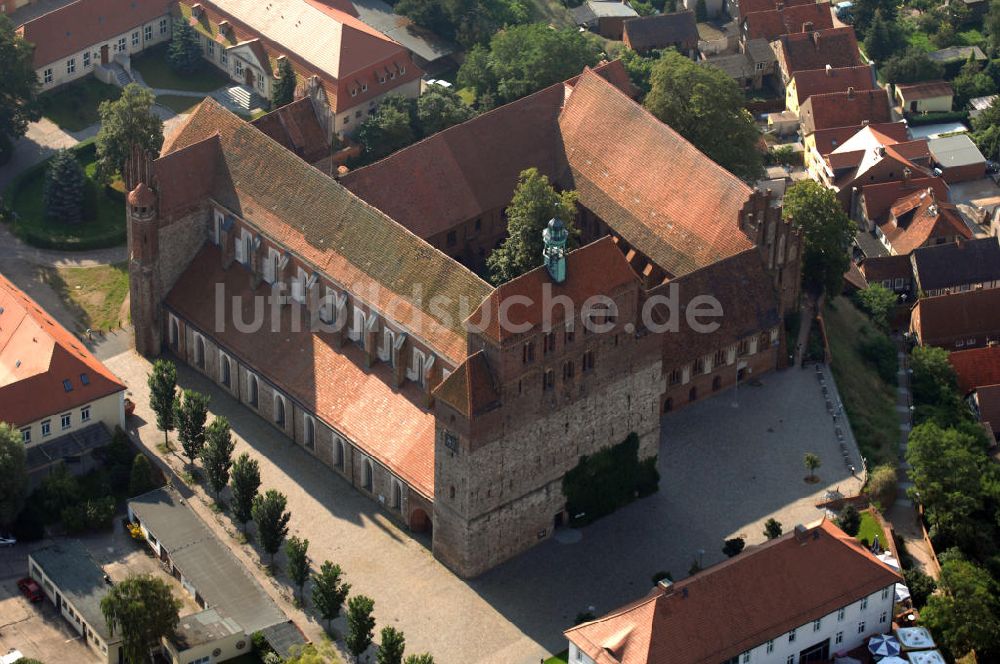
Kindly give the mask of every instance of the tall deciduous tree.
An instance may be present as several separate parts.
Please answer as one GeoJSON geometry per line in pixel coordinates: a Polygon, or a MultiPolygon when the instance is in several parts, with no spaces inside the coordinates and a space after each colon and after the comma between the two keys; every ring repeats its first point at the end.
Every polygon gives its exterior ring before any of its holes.
{"type": "Polygon", "coordinates": [[[500,104],[512,101],[548,86],[580,74],[585,66],[594,66],[598,61],[600,49],[597,43],[574,29],[554,29],[543,23],[532,23],[507,28],[495,34],[491,39],[488,55],[484,50],[474,49],[468,62],[463,64],[458,73],[458,82],[463,87],[472,87],[478,95],[491,94],[500,104]]]}
{"type": "MultiPolygon", "coordinates": [[[[992,104],[972,121],[974,130],[972,137],[980,151],[989,159],[996,160],[1000,159],[1000,96],[992,104]]],[[[999,4],[1000,0],[996,0],[999,4]]]]}
{"type": "Polygon", "coordinates": [[[15,31],[15,27],[6,16],[0,15],[0,61],[3,65],[0,69],[0,164],[4,163],[4,158],[14,141],[24,135],[29,123],[39,119],[40,111],[37,100],[37,94],[40,86],[36,75],[33,60],[33,45],[27,42],[15,31]]]}
{"type": "Polygon", "coordinates": [[[43,197],[46,216],[57,221],[69,224],[76,224],[83,221],[85,189],[87,185],[83,168],[72,152],[67,149],[59,149],[52,158],[47,169],[43,189],[43,197]]]}
{"type": "Polygon", "coordinates": [[[98,110],[101,121],[101,126],[96,139],[98,167],[98,175],[103,180],[108,180],[117,172],[121,171],[132,152],[132,147],[136,146],[152,158],[158,157],[163,141],[163,121],[151,110],[155,100],[153,92],[133,83],[126,86],[117,100],[107,100],[100,103],[98,110]]]}
{"type": "Polygon", "coordinates": [[[884,20],[890,22],[896,22],[898,12],[895,0],[855,0],[851,9],[851,14],[853,18],[853,25],[859,34],[866,34],[870,26],[874,21],[877,13],[880,12],[884,20]]]}
{"type": "Polygon", "coordinates": [[[405,649],[405,638],[403,632],[391,626],[387,626],[382,629],[380,633],[380,641],[376,655],[376,664],[403,664],[403,657],[405,649]]]}
{"type": "Polygon", "coordinates": [[[246,523],[252,519],[252,508],[254,500],[257,495],[261,483],[259,465],[258,461],[252,458],[244,451],[234,462],[231,471],[231,482],[230,486],[232,497],[232,502],[231,506],[234,517],[238,521],[245,533],[246,523]]]}
{"type": "Polygon", "coordinates": [[[184,17],[179,17],[173,22],[171,39],[167,54],[167,60],[172,69],[181,74],[190,74],[203,67],[202,51],[197,32],[184,17]]]}
{"type": "Polygon", "coordinates": [[[202,461],[209,483],[218,499],[221,491],[227,484],[229,480],[229,472],[232,465],[232,454],[235,444],[232,438],[228,420],[223,416],[217,416],[205,431],[205,443],[202,453],[202,461]]]}
{"type": "Polygon", "coordinates": [[[892,314],[897,303],[897,298],[894,292],[878,283],[873,283],[867,287],[857,292],[857,300],[861,307],[882,331],[888,332],[892,314]]]}
{"type": "Polygon", "coordinates": [[[278,77],[272,88],[272,107],[277,108],[290,103],[294,100],[294,96],[296,85],[296,75],[293,66],[287,57],[280,61],[278,68],[278,77]]]}
{"type": "Polygon", "coordinates": [[[0,526],[9,526],[14,522],[24,505],[28,483],[25,446],[22,440],[21,434],[6,423],[0,422],[0,526]]]}
{"type": "Polygon", "coordinates": [[[960,658],[974,649],[980,657],[990,659],[1000,651],[1000,605],[997,584],[987,570],[959,558],[947,560],[942,566],[939,586],[943,592],[930,596],[921,614],[922,621],[933,631],[939,642],[944,644],[954,658],[960,658]]]}
{"type": "Polygon", "coordinates": [[[287,534],[290,517],[290,513],[286,511],[287,500],[284,494],[274,489],[269,489],[262,495],[257,495],[254,500],[251,512],[257,529],[258,539],[262,548],[270,557],[271,564],[273,564],[274,556],[280,548],[282,542],[287,534]]]}
{"type": "Polygon", "coordinates": [[[177,400],[175,410],[175,422],[177,430],[177,435],[182,447],[184,454],[188,459],[189,464],[193,464],[195,459],[199,456],[204,446],[206,437],[205,426],[209,397],[193,390],[184,390],[180,399],[177,400]]]}
{"type": "Polygon", "coordinates": [[[865,33],[864,44],[866,55],[871,59],[880,62],[894,54],[898,50],[902,43],[901,35],[896,26],[885,20],[881,9],[877,9],[870,25],[865,33]]]}
{"type": "Polygon", "coordinates": [[[363,148],[363,160],[367,163],[384,157],[412,143],[417,138],[413,128],[414,102],[399,95],[391,94],[382,99],[374,112],[366,118],[357,134],[357,138],[363,148]]]}
{"type": "Polygon", "coordinates": [[[924,81],[940,79],[944,76],[944,67],[939,63],[930,59],[926,53],[918,49],[909,49],[905,53],[895,55],[886,60],[880,68],[880,73],[884,80],[896,84],[910,84],[924,81]]]}
{"type": "Polygon", "coordinates": [[[287,573],[292,582],[297,586],[300,601],[304,603],[303,588],[309,577],[309,563],[308,554],[309,540],[300,538],[292,535],[285,543],[285,550],[287,562],[287,573]]]}
{"type": "Polygon", "coordinates": [[[324,561],[318,573],[313,576],[312,601],[321,618],[325,620],[329,632],[331,620],[338,618],[351,586],[342,580],[342,571],[339,565],[335,565],[330,561],[324,561]]]}
{"type": "Polygon", "coordinates": [[[511,202],[506,211],[508,223],[508,236],[500,247],[486,258],[491,280],[497,286],[543,264],[542,252],[544,245],[542,234],[549,221],[554,218],[560,219],[569,231],[570,249],[578,233],[575,227],[577,193],[574,191],[557,192],[551,185],[547,177],[534,168],[529,168],[521,173],[511,202]]]}
{"type": "Polygon", "coordinates": [[[159,359],[154,362],[153,369],[148,378],[148,385],[150,392],[150,406],[156,416],[157,428],[164,433],[164,441],[168,443],[168,433],[175,429],[176,423],[175,417],[176,411],[176,404],[178,399],[176,381],[176,366],[168,360],[159,359]]]}
{"type": "Polygon", "coordinates": [[[854,236],[855,225],[847,216],[833,191],[812,180],[804,180],[792,186],[785,194],[783,212],[786,219],[790,219],[802,231],[804,242],[803,266],[802,271],[805,285],[817,292],[827,292],[831,297],[840,294],[844,274],[849,266],[848,248],[854,236]]]}
{"type": "Polygon", "coordinates": [[[358,595],[351,598],[348,603],[347,622],[347,633],[345,637],[345,643],[350,654],[358,661],[360,657],[371,645],[375,623],[375,619],[373,615],[374,607],[374,601],[369,597],[362,595],[358,595]]]}
{"type": "Polygon", "coordinates": [[[165,581],[148,574],[131,575],[124,580],[113,585],[101,602],[101,609],[112,635],[120,634],[125,661],[134,664],[151,660],[151,650],[158,647],[162,637],[172,635],[179,621],[181,602],[172,595],[170,587],[165,581]]]}
{"type": "Polygon", "coordinates": [[[744,93],[729,75],[716,67],[702,67],[675,51],[664,51],[658,62],[653,66],[650,78],[651,86],[643,105],[659,119],[670,126],[711,159],[745,181],[757,180],[763,173],[763,156],[759,146],[761,138],[750,113],[744,109],[744,93]]]}
{"type": "Polygon", "coordinates": [[[475,111],[465,104],[463,100],[453,90],[434,85],[421,95],[416,102],[416,113],[422,136],[429,136],[449,127],[470,119],[475,116],[475,111]]]}

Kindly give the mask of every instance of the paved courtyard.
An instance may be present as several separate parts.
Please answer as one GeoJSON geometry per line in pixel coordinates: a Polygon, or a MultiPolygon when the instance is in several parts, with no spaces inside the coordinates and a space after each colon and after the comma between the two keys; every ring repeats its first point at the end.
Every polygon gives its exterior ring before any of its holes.
{"type": "MultiPolygon", "coordinates": [[[[409,652],[430,651],[441,664],[499,663],[534,664],[547,653],[565,648],[561,633],[581,610],[607,611],[648,591],[652,574],[665,569],[682,578],[697,556],[705,566],[722,560],[722,540],[735,534],[745,535],[750,544],[763,540],[762,523],[772,515],[788,528],[820,517],[814,505],[830,487],[852,495],[861,485],[845,468],[814,370],[794,369],[761,377],[760,386],[746,386],[694,405],[665,418],[659,465],[662,475],[660,492],[580,531],[562,531],[533,550],[469,582],[457,578],[433,558],[426,540],[415,538],[392,523],[379,509],[305,452],[193,371],[179,366],[180,385],[212,394],[211,411],[229,417],[237,440],[237,453],[247,450],[260,460],[264,488],[277,488],[288,495],[292,532],[309,538],[312,561],[332,560],[343,567],[354,592],[375,598],[378,629],[389,624],[405,631],[409,652]],[[823,461],[817,484],[805,484],[804,453],[815,452],[823,461]]],[[[132,423],[145,446],[152,450],[161,438],[152,423],[145,382],[149,363],[130,351],[107,360],[108,366],[127,382],[139,407],[132,423]]],[[[301,625],[313,639],[320,631],[315,623],[301,625]]],[[[218,523],[209,523],[224,538],[218,523]]]]}

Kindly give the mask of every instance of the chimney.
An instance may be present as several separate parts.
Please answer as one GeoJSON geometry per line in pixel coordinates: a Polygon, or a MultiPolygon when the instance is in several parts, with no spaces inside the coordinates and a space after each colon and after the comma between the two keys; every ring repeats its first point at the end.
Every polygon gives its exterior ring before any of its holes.
{"type": "Polygon", "coordinates": [[[226,20],[221,20],[218,25],[219,33],[227,37],[230,35],[231,28],[231,24],[226,20]]]}
{"type": "Polygon", "coordinates": [[[847,90],[847,99],[849,100],[853,100],[855,96],[855,89],[853,86],[849,86],[847,90]]]}
{"type": "Polygon", "coordinates": [[[814,44],[814,45],[818,50],[820,38],[820,32],[815,30],[812,34],[812,40],[814,44]]]}
{"type": "Polygon", "coordinates": [[[833,75],[833,69],[831,65],[827,64],[825,67],[825,72],[828,77],[832,77],[833,75]]]}
{"type": "MultiPolygon", "coordinates": [[[[903,176],[903,184],[904,188],[908,187],[910,184],[912,173],[911,169],[905,166],[902,172],[903,176]]],[[[927,190],[930,191],[930,189],[927,190]]]]}
{"type": "Polygon", "coordinates": [[[807,540],[808,536],[808,530],[805,526],[801,524],[797,524],[794,529],[794,535],[797,540],[803,543],[807,540]]]}
{"type": "Polygon", "coordinates": [[[665,578],[658,581],[658,587],[662,589],[666,595],[672,594],[673,590],[673,582],[669,578],[665,578]]]}
{"type": "Polygon", "coordinates": [[[814,28],[814,23],[810,21],[811,22],[806,22],[802,24],[802,32],[812,32],[814,28]]]}
{"type": "Polygon", "coordinates": [[[204,14],[204,10],[203,6],[199,3],[195,3],[192,7],[192,15],[196,18],[200,18],[204,14]]]}

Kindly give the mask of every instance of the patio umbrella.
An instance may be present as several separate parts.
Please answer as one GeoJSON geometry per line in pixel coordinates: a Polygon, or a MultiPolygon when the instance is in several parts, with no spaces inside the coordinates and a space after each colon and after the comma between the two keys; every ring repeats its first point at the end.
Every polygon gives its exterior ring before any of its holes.
{"type": "Polygon", "coordinates": [[[909,664],[908,661],[897,656],[889,656],[879,660],[878,664],[909,664]]]}
{"type": "Polygon", "coordinates": [[[868,643],[868,648],[871,653],[877,657],[886,658],[894,656],[899,654],[901,650],[899,640],[890,635],[876,635],[871,638],[868,643]]]}

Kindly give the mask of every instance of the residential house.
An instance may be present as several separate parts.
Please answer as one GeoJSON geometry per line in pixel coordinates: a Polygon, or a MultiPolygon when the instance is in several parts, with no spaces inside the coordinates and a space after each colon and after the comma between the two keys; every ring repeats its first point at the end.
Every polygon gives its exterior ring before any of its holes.
{"type": "Polygon", "coordinates": [[[870,637],[891,631],[895,584],[903,582],[901,575],[828,520],[795,529],[676,583],[664,581],[645,597],[597,619],[566,630],[570,662],[585,664],[657,664],[701,664],[707,662],[786,664],[792,662],[833,660],[835,654],[865,645],[870,637]]]}
{"type": "MultiPolygon", "coordinates": [[[[850,88],[858,92],[875,90],[877,86],[872,68],[866,64],[860,66],[839,68],[827,67],[820,69],[799,71],[794,74],[786,87],[786,110],[798,115],[801,107],[810,96],[834,93],[846,93],[850,88]]],[[[862,120],[874,121],[869,117],[862,120]]]]}
{"type": "Polygon", "coordinates": [[[913,281],[912,268],[909,257],[905,255],[885,255],[883,256],[867,257],[859,265],[860,270],[868,284],[879,284],[898,294],[908,294],[913,292],[913,281]]]}
{"type": "Polygon", "coordinates": [[[934,164],[941,172],[941,177],[948,183],[966,182],[986,178],[986,159],[966,132],[957,135],[928,139],[928,145],[934,164]]]}
{"type": "Polygon", "coordinates": [[[738,21],[751,13],[756,12],[773,10],[782,7],[786,7],[813,4],[816,0],[726,0],[726,11],[732,19],[738,21]]]}
{"type": "Polygon", "coordinates": [[[569,10],[578,26],[587,28],[608,39],[623,40],[624,24],[628,20],[637,18],[639,15],[626,0],[587,0],[580,5],[569,10]]]}
{"type": "Polygon", "coordinates": [[[55,605],[57,613],[63,617],[103,664],[122,664],[124,657],[121,633],[112,635],[100,606],[101,600],[108,594],[109,586],[105,572],[94,560],[79,540],[62,539],[59,543],[28,552],[28,575],[38,583],[48,600],[55,605]]]}
{"type": "Polygon", "coordinates": [[[886,142],[900,143],[909,140],[908,128],[905,122],[885,123],[871,123],[866,121],[857,125],[818,130],[804,137],[804,143],[805,164],[814,180],[819,178],[819,172],[824,166],[826,156],[838,148],[844,143],[868,127],[887,138],[886,142]]]}
{"type": "Polygon", "coordinates": [[[955,206],[947,202],[947,198],[939,198],[933,185],[897,200],[892,206],[887,218],[875,227],[875,235],[885,246],[891,254],[906,255],[920,247],[933,246],[972,239],[973,233],[965,223],[955,206]]]}
{"type": "Polygon", "coordinates": [[[981,423],[986,430],[992,445],[997,444],[1000,436],[1000,384],[994,384],[977,387],[966,397],[966,401],[977,420],[981,423]]]}
{"type": "Polygon", "coordinates": [[[234,620],[218,609],[210,608],[199,612],[181,617],[177,627],[172,635],[161,639],[162,653],[170,664],[213,664],[230,660],[245,655],[251,651],[252,647],[246,631],[234,620]]]}
{"type": "Polygon", "coordinates": [[[172,18],[170,13],[173,0],[135,0],[124,4],[118,0],[75,0],[25,23],[16,29],[24,39],[34,45],[33,62],[36,75],[43,91],[82,78],[98,71],[99,78],[105,82],[130,83],[130,57],[153,45],[170,40],[172,18]]]}
{"type": "Polygon", "coordinates": [[[0,419],[18,430],[26,447],[28,471],[33,484],[38,484],[55,466],[64,465],[74,474],[81,474],[93,468],[96,462],[92,455],[94,450],[110,443],[114,428],[124,426],[124,384],[92,354],[84,344],[58,323],[33,300],[10,281],[0,275],[0,376],[0,419]]]}
{"type": "Polygon", "coordinates": [[[743,88],[757,90],[762,88],[766,82],[774,78],[777,71],[777,58],[770,44],[762,38],[741,43],[739,53],[717,56],[697,61],[699,65],[719,68],[735,80],[743,88]]]}
{"type": "Polygon", "coordinates": [[[949,190],[947,184],[939,177],[908,177],[904,174],[904,179],[883,183],[866,185],[861,187],[852,216],[862,230],[873,232],[877,226],[884,224],[888,220],[891,209],[896,202],[916,192],[932,189],[938,200],[949,201],[949,190]]]}
{"type": "Polygon", "coordinates": [[[874,123],[886,123],[892,120],[888,94],[885,90],[878,88],[859,91],[850,86],[846,91],[811,95],[802,105],[798,111],[803,135],[808,135],[818,130],[857,125],[865,122],[874,123]]]}
{"type": "Polygon", "coordinates": [[[928,81],[911,84],[895,84],[895,97],[904,113],[916,113],[947,112],[951,111],[954,92],[950,83],[942,80],[928,81]]]}
{"type": "Polygon", "coordinates": [[[461,123],[334,181],[211,100],[206,100],[165,141],[162,155],[150,165],[150,178],[129,184],[130,279],[138,351],[157,355],[165,346],[379,505],[387,516],[416,531],[431,530],[434,556],[463,576],[475,576],[549,537],[567,518],[562,492],[552,490],[584,455],[622,441],[622,419],[638,437],[640,459],[657,453],[661,415],[774,369],[784,355],[781,319],[798,297],[801,237],[768,193],[756,192],[706,157],[600,74],[588,68],[583,74],[461,123]],[[580,247],[566,252],[563,223],[552,219],[543,240],[552,261],[495,289],[469,269],[505,237],[504,214],[523,170],[534,166],[560,188],[579,192],[580,247]],[[639,301],[677,287],[685,307],[697,293],[712,292],[728,314],[715,333],[633,333],[642,324],[639,301]],[[609,296],[619,309],[605,332],[588,334],[564,310],[548,329],[536,307],[518,308],[518,335],[494,322],[516,295],[539,303],[549,289],[580,306],[595,294],[609,296]],[[276,303],[273,323],[250,335],[216,321],[246,320],[257,297],[276,303]],[[509,478],[503,493],[483,491],[500,477],[509,478]],[[206,283],[237,297],[210,298],[206,283]],[[292,327],[304,315],[320,323],[292,327]]]}
{"type": "Polygon", "coordinates": [[[971,290],[992,289],[1000,285],[1000,245],[996,236],[949,244],[926,247],[914,250],[911,254],[911,260],[915,283],[922,296],[933,296],[951,292],[963,292],[971,290]]]}
{"type": "Polygon", "coordinates": [[[955,372],[960,392],[964,395],[981,386],[1000,384],[1000,345],[991,345],[985,347],[949,352],[948,360],[955,372]]]}
{"type": "Polygon", "coordinates": [[[1000,341],[1000,289],[995,288],[958,292],[920,298],[911,313],[910,332],[920,345],[936,346],[951,350],[985,347],[1000,341]]]}
{"type": "Polygon", "coordinates": [[[979,115],[990,107],[1000,95],[990,95],[986,96],[973,98],[969,101],[970,112],[969,110],[969,116],[970,120],[974,120],[979,115]]]}
{"type": "Polygon", "coordinates": [[[387,94],[397,94],[414,99],[419,95],[422,72],[407,49],[349,13],[319,0],[272,0],[268,2],[253,0],[181,0],[178,6],[182,17],[190,23],[198,34],[205,59],[230,76],[234,83],[245,86],[264,99],[270,98],[280,59],[285,58],[291,63],[298,80],[297,96],[310,96],[316,103],[328,134],[343,136],[354,132],[387,94]]]}
{"type": "Polygon", "coordinates": [[[787,85],[794,75],[800,71],[823,69],[828,65],[833,68],[855,67],[862,64],[853,27],[845,27],[781,35],[775,42],[775,50],[781,75],[781,86],[787,85]]]}
{"type": "Polygon", "coordinates": [[[780,5],[768,10],[752,12],[742,17],[740,27],[741,37],[744,41],[752,39],[764,39],[770,42],[785,34],[796,33],[805,33],[834,28],[829,5],[813,3],[787,6],[780,5]]]}
{"type": "Polygon", "coordinates": [[[629,19],[625,21],[623,39],[626,46],[638,52],[643,53],[656,49],[674,48],[679,52],[694,59],[697,53],[699,36],[694,11],[687,10],[678,12],[629,19]]]}

